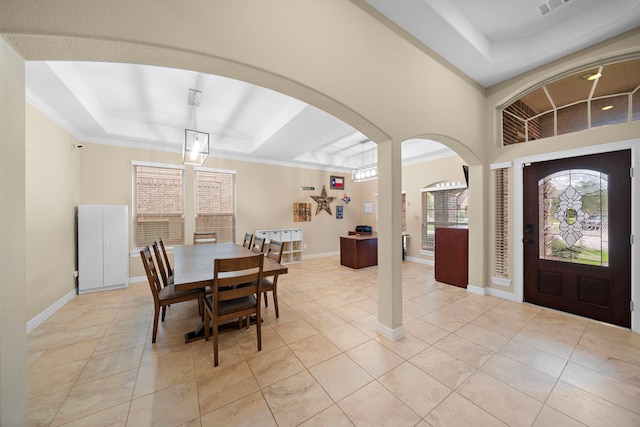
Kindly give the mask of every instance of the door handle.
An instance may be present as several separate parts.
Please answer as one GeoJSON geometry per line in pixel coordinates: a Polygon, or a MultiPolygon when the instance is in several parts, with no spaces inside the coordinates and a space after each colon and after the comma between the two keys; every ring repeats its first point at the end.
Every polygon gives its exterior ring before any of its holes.
{"type": "Polygon", "coordinates": [[[532,244],[533,242],[533,240],[531,239],[523,239],[523,243],[528,244],[532,244]]]}

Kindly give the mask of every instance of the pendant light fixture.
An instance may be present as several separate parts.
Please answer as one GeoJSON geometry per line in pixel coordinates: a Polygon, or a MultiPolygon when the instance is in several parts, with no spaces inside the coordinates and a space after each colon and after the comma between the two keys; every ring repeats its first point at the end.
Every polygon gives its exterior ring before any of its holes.
{"type": "Polygon", "coordinates": [[[369,139],[367,139],[360,142],[361,146],[362,156],[362,166],[360,168],[352,169],[352,181],[356,182],[360,182],[378,178],[377,177],[377,164],[374,159],[374,152],[372,148],[372,163],[364,166],[364,144],[370,142],[374,143],[369,139]]]}
{"type": "Polygon", "coordinates": [[[189,89],[189,93],[188,102],[192,107],[193,125],[193,129],[185,129],[185,136],[183,148],[183,163],[189,165],[195,165],[202,166],[209,153],[209,133],[197,131],[197,107],[199,107],[202,95],[200,91],[193,89],[189,89]]]}

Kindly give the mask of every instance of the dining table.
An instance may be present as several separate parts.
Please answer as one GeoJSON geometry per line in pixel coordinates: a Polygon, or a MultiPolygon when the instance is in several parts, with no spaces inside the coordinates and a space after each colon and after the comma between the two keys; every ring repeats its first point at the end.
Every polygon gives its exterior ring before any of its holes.
{"type": "MultiPolygon", "coordinates": [[[[214,268],[214,260],[220,258],[234,258],[254,255],[257,253],[233,242],[187,245],[174,245],[174,286],[176,291],[195,289],[201,289],[204,293],[206,286],[213,286],[214,268]]],[[[265,256],[263,267],[263,275],[267,277],[288,273],[287,267],[265,256]]],[[[185,342],[190,342],[204,338],[204,321],[196,329],[185,334],[185,342]]]]}

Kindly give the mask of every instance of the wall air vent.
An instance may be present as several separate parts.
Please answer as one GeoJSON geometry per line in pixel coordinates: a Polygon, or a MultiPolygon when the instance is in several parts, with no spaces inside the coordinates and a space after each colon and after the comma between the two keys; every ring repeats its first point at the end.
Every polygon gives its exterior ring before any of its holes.
{"type": "Polygon", "coordinates": [[[571,0],[548,0],[539,4],[534,7],[537,13],[543,16],[547,14],[553,10],[567,3],[571,0]]]}

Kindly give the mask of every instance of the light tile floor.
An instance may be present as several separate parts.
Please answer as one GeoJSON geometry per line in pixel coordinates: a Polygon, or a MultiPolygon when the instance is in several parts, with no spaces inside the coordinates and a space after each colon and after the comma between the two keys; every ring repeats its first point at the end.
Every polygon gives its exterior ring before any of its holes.
{"type": "Polygon", "coordinates": [[[445,426],[449,425],[480,426],[640,426],[640,334],[530,305],[466,293],[463,289],[435,282],[432,267],[408,262],[403,263],[404,338],[392,343],[375,332],[377,305],[377,268],[354,270],[340,266],[336,256],[289,265],[289,273],[279,278],[280,318],[275,318],[271,296],[269,307],[264,312],[263,349],[257,353],[255,327],[221,334],[220,366],[213,368],[212,342],[184,343],[184,334],[199,323],[196,304],[175,304],[168,309],[166,321],[160,325],[158,343],[151,344],[152,299],[147,283],[133,284],[128,289],[78,296],[28,335],[29,418],[31,426],[228,426],[233,425],[278,426],[445,426]]]}

